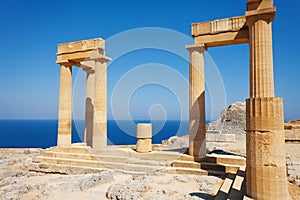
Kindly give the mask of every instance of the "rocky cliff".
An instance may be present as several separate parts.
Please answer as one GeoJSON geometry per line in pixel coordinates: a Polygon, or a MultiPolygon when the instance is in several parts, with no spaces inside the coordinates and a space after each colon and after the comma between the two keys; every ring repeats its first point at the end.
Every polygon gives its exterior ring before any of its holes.
{"type": "Polygon", "coordinates": [[[208,124],[207,130],[212,131],[218,131],[222,134],[236,134],[236,139],[241,140],[245,139],[246,119],[246,107],[245,102],[236,102],[222,110],[220,119],[218,119],[218,120],[208,124]]]}

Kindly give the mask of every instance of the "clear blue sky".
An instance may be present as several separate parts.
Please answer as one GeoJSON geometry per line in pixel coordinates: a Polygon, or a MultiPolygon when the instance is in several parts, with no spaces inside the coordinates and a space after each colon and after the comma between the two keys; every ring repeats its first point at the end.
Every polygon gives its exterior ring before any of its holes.
{"type": "MultiPolygon", "coordinates": [[[[168,0],[120,1],[112,0],[78,1],[50,0],[38,1],[0,0],[0,48],[1,62],[0,85],[0,119],[57,119],[57,111],[59,87],[59,66],[55,64],[57,44],[67,42],[100,37],[104,39],[114,38],[116,34],[129,30],[146,27],[156,27],[169,29],[186,37],[183,41],[190,41],[190,23],[243,15],[245,11],[246,0],[233,0],[229,1],[211,0],[204,1],[194,0],[168,0]]],[[[149,78],[145,87],[140,87],[127,99],[118,99],[114,103],[125,106],[129,105],[129,111],[134,118],[142,118],[148,115],[149,111],[151,116],[163,116],[167,113],[168,118],[177,118],[181,115],[187,117],[187,97],[177,97],[186,94],[187,87],[184,80],[188,80],[188,63],[178,55],[159,49],[150,48],[129,52],[112,62],[108,71],[108,89],[109,111],[114,97],[112,93],[123,75],[138,67],[146,67],[142,74],[138,75],[137,80],[129,79],[134,83],[138,80],[152,77],[156,78],[151,85],[149,78]],[[170,78],[168,71],[150,74],[147,69],[160,65],[164,69],[179,72],[170,78]],[[171,81],[164,86],[160,81],[162,77],[170,80],[175,77],[183,82],[178,82],[178,88],[171,81]],[[172,84],[171,89],[168,84],[172,84]]],[[[286,119],[300,119],[300,95],[299,84],[300,67],[298,61],[300,44],[299,40],[300,32],[298,10],[300,6],[300,2],[296,0],[283,1],[275,0],[277,11],[276,19],[273,25],[273,41],[275,85],[276,95],[284,98],[286,119]]],[[[231,46],[208,49],[209,54],[219,71],[224,85],[226,97],[224,101],[228,104],[238,101],[244,101],[249,95],[249,65],[248,44],[231,46]]],[[[74,95],[74,109],[79,118],[83,116],[84,94],[84,87],[79,86],[74,95]]],[[[137,35],[137,39],[141,44],[144,40],[149,42],[150,35],[141,34],[137,35]]],[[[84,82],[84,76],[80,77],[80,70],[74,70],[74,79],[84,82]]],[[[210,109],[210,92],[207,92],[208,109],[210,109]]],[[[108,56],[112,56],[113,50],[107,49],[108,56]]],[[[179,51],[184,51],[184,44],[180,44],[179,51]]],[[[118,108],[114,108],[114,112],[118,113],[118,108]]],[[[213,76],[209,79],[213,83],[213,76]]],[[[108,117],[112,117],[111,110],[108,117]]],[[[129,84],[128,79],[125,85],[129,84]]],[[[126,41],[130,43],[136,41],[126,41]]]]}

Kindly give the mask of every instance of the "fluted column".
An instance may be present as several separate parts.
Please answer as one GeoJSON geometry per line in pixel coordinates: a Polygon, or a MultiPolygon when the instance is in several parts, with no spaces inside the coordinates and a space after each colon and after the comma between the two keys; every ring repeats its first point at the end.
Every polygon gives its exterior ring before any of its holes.
{"type": "Polygon", "coordinates": [[[94,117],[94,102],[95,92],[94,69],[87,69],[86,72],[86,102],[85,121],[85,133],[84,142],[87,143],[88,146],[92,146],[93,129],[94,117]]]}
{"type": "Polygon", "coordinates": [[[248,19],[249,28],[250,44],[250,98],[263,97],[274,97],[274,85],[273,64],[272,41],[272,24],[270,21],[272,16],[264,15],[266,16],[258,16],[248,19]]]}
{"type": "Polygon", "coordinates": [[[206,156],[206,140],[205,117],[205,89],[204,66],[204,53],[205,49],[204,45],[195,44],[185,46],[190,53],[190,75],[189,108],[190,112],[189,113],[189,154],[196,157],[202,157],[206,156]]]}
{"type": "Polygon", "coordinates": [[[94,81],[95,91],[94,108],[95,112],[94,117],[94,126],[93,131],[92,146],[94,149],[98,149],[105,148],[107,144],[107,65],[105,60],[103,59],[99,59],[95,61],[95,83],[94,81]]]}
{"type": "Polygon", "coordinates": [[[68,64],[60,64],[60,86],[59,101],[58,122],[58,130],[57,145],[61,146],[65,145],[69,145],[71,144],[72,124],[72,65],[68,64]]]}
{"type": "Polygon", "coordinates": [[[288,192],[287,185],[285,153],[284,126],[283,99],[274,97],[273,53],[272,52],[272,23],[275,13],[275,7],[271,9],[258,12],[258,14],[254,14],[258,11],[250,11],[246,13],[247,20],[247,24],[249,28],[250,62],[250,98],[246,100],[246,116],[247,120],[246,129],[246,152],[247,156],[246,165],[246,191],[247,195],[254,199],[260,200],[261,199],[290,199],[288,192]]]}

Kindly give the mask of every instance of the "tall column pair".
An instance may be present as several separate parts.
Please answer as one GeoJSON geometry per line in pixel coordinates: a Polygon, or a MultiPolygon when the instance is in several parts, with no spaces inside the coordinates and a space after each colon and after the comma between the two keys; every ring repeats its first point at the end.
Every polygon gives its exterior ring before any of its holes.
{"type": "MultiPolygon", "coordinates": [[[[87,144],[95,149],[100,149],[105,147],[107,143],[107,99],[106,101],[107,93],[107,67],[106,60],[101,59],[93,60],[93,66],[90,66],[86,71],[87,75],[86,82],[86,105],[85,128],[85,133],[84,140],[87,144]]],[[[57,141],[57,145],[61,146],[66,145],[71,145],[72,125],[72,65],[68,63],[60,65],[60,87],[59,108],[58,137],[57,141]]]]}
{"type": "MultiPolygon", "coordinates": [[[[285,152],[284,127],[283,99],[274,97],[273,53],[272,50],[272,23],[276,10],[272,8],[264,13],[252,14],[246,15],[249,32],[250,62],[250,98],[246,100],[246,152],[247,156],[246,163],[246,191],[247,195],[255,199],[290,199],[287,187],[285,152]]],[[[205,142],[205,99],[204,56],[205,46],[200,44],[195,44],[186,46],[190,53],[190,113],[189,118],[190,122],[189,135],[189,154],[195,157],[204,157],[206,153],[205,142]]]]}

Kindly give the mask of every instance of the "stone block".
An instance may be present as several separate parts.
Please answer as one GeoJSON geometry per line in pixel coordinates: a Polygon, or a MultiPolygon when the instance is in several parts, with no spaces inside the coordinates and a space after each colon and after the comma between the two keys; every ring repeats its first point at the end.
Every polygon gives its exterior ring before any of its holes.
{"type": "Polygon", "coordinates": [[[291,130],[284,130],[285,136],[285,140],[296,141],[300,141],[300,129],[293,129],[291,130]]]}
{"type": "Polygon", "coordinates": [[[235,134],[221,134],[220,131],[207,131],[206,134],[206,141],[209,142],[236,142],[235,134]]]}
{"type": "Polygon", "coordinates": [[[152,138],[152,124],[150,123],[139,123],[138,125],[137,123],[137,128],[136,137],[139,139],[145,139],[152,138]]]}
{"type": "Polygon", "coordinates": [[[152,138],[139,138],[138,140],[137,138],[136,150],[137,152],[142,153],[151,152],[152,150],[152,138]]]}
{"type": "Polygon", "coordinates": [[[61,54],[72,53],[82,51],[92,50],[97,49],[104,49],[104,40],[101,38],[94,38],[96,39],[84,40],[78,41],[61,44],[58,45],[58,52],[56,52],[60,55],[61,54]]]}
{"type": "Polygon", "coordinates": [[[152,124],[150,123],[138,123],[137,126],[137,130],[136,134],[137,138],[136,151],[141,153],[150,152],[152,151],[152,124]]]}

